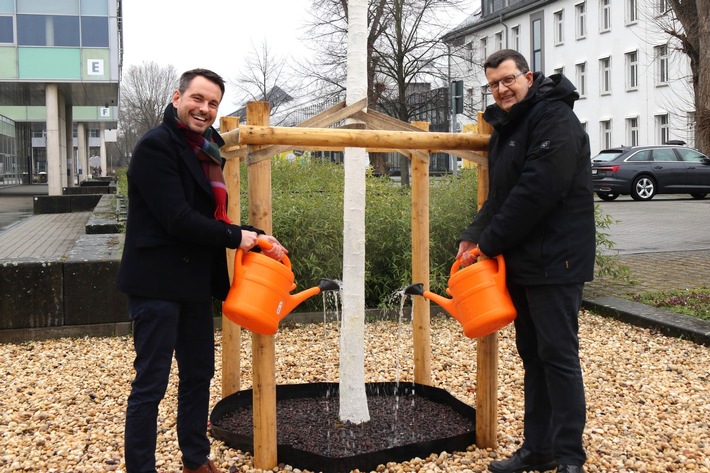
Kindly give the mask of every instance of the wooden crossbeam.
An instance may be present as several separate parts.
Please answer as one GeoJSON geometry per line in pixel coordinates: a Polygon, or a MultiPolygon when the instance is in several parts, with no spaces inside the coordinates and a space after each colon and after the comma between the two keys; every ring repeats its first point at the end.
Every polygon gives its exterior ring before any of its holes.
{"type": "Polygon", "coordinates": [[[489,135],[484,135],[472,133],[448,133],[434,132],[424,133],[420,132],[369,130],[275,127],[246,125],[240,127],[239,144],[260,145],[273,143],[294,146],[327,146],[332,143],[347,147],[422,150],[442,149],[461,150],[486,150],[488,145],[489,135]]]}

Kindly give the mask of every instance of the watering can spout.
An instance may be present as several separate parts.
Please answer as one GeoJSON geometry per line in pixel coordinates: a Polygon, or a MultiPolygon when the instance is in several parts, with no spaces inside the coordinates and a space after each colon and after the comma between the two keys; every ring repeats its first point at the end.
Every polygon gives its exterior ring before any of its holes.
{"type": "Polygon", "coordinates": [[[432,292],[424,289],[424,285],[421,283],[417,283],[406,287],[404,290],[404,295],[419,295],[434,302],[443,308],[453,316],[458,319],[458,313],[453,299],[449,299],[432,292]]]}
{"type": "Polygon", "coordinates": [[[404,291],[403,291],[405,295],[418,295],[423,296],[424,294],[424,287],[422,283],[417,283],[408,286],[404,288],[404,291]]]}
{"type": "Polygon", "coordinates": [[[321,278],[318,285],[289,296],[285,302],[282,310],[281,311],[281,317],[285,317],[288,314],[305,300],[318,294],[325,291],[336,291],[340,289],[339,283],[329,279],[321,278]]]}
{"type": "Polygon", "coordinates": [[[335,281],[330,279],[323,278],[319,280],[318,287],[319,287],[321,291],[338,291],[341,289],[340,288],[339,284],[335,281]]]}

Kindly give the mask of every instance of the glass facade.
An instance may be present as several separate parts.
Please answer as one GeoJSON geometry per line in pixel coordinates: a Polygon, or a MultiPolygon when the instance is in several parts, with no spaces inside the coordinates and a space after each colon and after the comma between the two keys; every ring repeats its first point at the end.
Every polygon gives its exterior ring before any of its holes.
{"type": "Polygon", "coordinates": [[[15,126],[14,122],[0,115],[0,186],[7,185],[21,184],[21,169],[18,164],[17,155],[17,150],[15,132],[15,126]]]}
{"type": "Polygon", "coordinates": [[[10,44],[14,43],[14,30],[12,18],[11,16],[0,16],[0,44],[10,44]]]}

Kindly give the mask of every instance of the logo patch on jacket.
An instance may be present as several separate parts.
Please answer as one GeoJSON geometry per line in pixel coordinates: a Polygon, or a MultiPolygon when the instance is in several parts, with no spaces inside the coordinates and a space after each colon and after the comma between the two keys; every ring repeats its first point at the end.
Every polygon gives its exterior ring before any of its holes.
{"type": "Polygon", "coordinates": [[[516,145],[515,140],[510,140],[509,142],[509,146],[511,147],[515,147],[516,145]]]}
{"type": "Polygon", "coordinates": [[[541,149],[545,149],[549,148],[550,144],[550,141],[548,140],[542,142],[540,147],[541,149]]]}

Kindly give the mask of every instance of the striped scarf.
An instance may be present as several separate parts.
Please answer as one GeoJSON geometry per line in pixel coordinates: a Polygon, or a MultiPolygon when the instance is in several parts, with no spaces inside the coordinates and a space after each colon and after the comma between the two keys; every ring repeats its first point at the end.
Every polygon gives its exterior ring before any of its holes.
{"type": "Polygon", "coordinates": [[[216,205],[216,209],[214,215],[216,219],[232,224],[231,220],[227,216],[227,190],[222,171],[222,160],[219,148],[212,140],[212,128],[208,128],[204,135],[195,132],[190,129],[176,117],[177,128],[183,133],[188,145],[194,152],[199,161],[205,175],[211,186],[216,205]]]}

